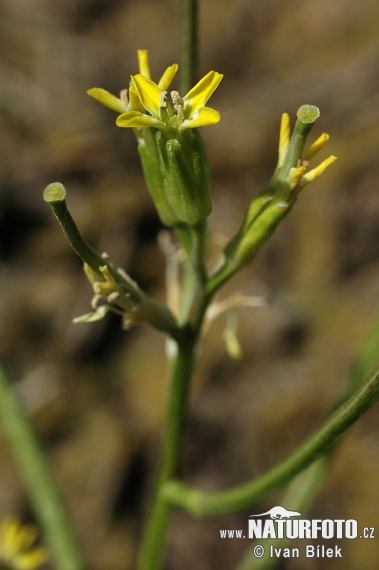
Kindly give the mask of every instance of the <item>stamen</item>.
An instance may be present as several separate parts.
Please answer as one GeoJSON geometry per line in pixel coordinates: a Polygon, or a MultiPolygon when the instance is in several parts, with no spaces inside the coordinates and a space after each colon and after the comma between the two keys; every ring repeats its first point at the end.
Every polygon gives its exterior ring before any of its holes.
{"type": "Polygon", "coordinates": [[[99,301],[100,301],[102,297],[98,294],[95,294],[92,298],[91,302],[91,306],[94,310],[97,309],[99,301]]]}
{"type": "Polygon", "coordinates": [[[113,303],[120,295],[120,293],[116,291],[107,296],[107,300],[109,303],[113,303]]]}
{"type": "Polygon", "coordinates": [[[184,104],[184,102],[180,95],[178,91],[172,91],[170,94],[174,105],[174,109],[175,109],[181,123],[185,120],[184,112],[183,108],[184,104]]]}
{"type": "Polygon", "coordinates": [[[170,94],[174,105],[179,105],[183,106],[184,103],[178,91],[171,91],[171,93],[170,94]]]}

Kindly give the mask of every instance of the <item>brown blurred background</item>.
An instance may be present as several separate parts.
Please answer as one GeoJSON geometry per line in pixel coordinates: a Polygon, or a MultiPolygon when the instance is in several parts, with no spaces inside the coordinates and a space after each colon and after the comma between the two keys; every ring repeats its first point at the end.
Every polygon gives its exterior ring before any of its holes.
{"type": "MultiPolygon", "coordinates": [[[[116,115],[85,95],[88,88],[98,86],[117,94],[137,71],[136,49],[149,48],[152,73],[156,81],[167,66],[179,60],[179,0],[2,0],[0,4],[1,245],[0,350],[48,451],[91,570],[132,570],[158,454],[164,402],[164,336],[146,327],[123,332],[118,318],[111,316],[96,324],[72,325],[72,318],[90,310],[91,289],[75,256],[42,198],[43,187],[56,180],[67,186],[69,206],[84,236],[100,251],[105,251],[150,293],[164,300],[164,258],[155,241],[161,228],[144,184],[132,131],[115,128],[116,115]]],[[[371,325],[379,300],[379,112],[379,10],[377,0],[288,0],[202,0],[200,11],[200,74],[213,69],[226,75],[209,103],[221,113],[221,123],[203,129],[212,171],[214,211],[210,219],[210,250],[215,257],[223,240],[233,235],[251,198],[267,183],[275,166],[280,116],[286,110],[294,120],[297,108],[305,102],[319,106],[322,112],[311,136],[327,131],[331,139],[313,165],[333,153],[340,158],[322,177],[306,189],[297,205],[261,253],[255,264],[233,279],[220,296],[236,291],[268,297],[268,307],[237,311],[244,359],[235,363],[227,356],[222,336],[226,320],[222,316],[208,334],[195,382],[184,459],[185,479],[191,483],[214,489],[238,484],[274,465],[323,422],[344,387],[371,325]]],[[[379,426],[377,406],[347,433],[335,452],[328,481],[308,515],[314,518],[356,518],[362,526],[379,526],[379,426]]],[[[280,503],[280,495],[239,515],[195,521],[184,513],[176,514],[168,548],[167,570],[232,570],[248,545],[244,540],[220,540],[219,529],[247,528],[247,517],[280,503]]],[[[343,561],[306,559],[281,562],[280,569],[378,569],[379,539],[343,542],[343,561]]],[[[4,439],[0,440],[0,518],[13,511],[25,520],[34,517],[4,439]]]]}

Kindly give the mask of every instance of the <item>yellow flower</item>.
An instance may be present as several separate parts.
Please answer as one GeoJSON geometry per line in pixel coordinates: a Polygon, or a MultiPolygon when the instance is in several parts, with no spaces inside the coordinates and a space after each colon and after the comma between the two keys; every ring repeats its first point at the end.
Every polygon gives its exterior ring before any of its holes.
{"type": "Polygon", "coordinates": [[[32,524],[22,527],[15,517],[9,516],[4,520],[0,526],[0,563],[14,570],[34,570],[44,563],[49,557],[47,549],[43,547],[32,547],[37,537],[38,533],[37,528],[32,524]]]}
{"type": "MultiPolygon", "coordinates": [[[[96,88],[87,91],[90,95],[106,106],[120,113],[116,121],[117,126],[133,128],[138,142],[138,149],[147,185],[162,222],[169,227],[184,223],[194,225],[206,218],[212,210],[209,169],[204,145],[196,128],[217,123],[221,118],[217,111],[205,105],[219,84],[223,75],[211,70],[182,98],[177,91],[171,91],[171,105],[167,97],[167,91],[178,69],[178,65],[174,64],[167,68],[157,84],[151,78],[147,50],[138,50],[139,74],[132,75],[128,99],[125,89],[118,98],[102,89],[96,88]]],[[[99,309],[93,313],[83,316],[85,320],[102,318],[105,309],[99,309]]]]}
{"type": "MultiPolygon", "coordinates": [[[[328,133],[323,133],[310,147],[308,151],[299,160],[298,166],[290,169],[286,183],[290,190],[298,186],[302,188],[323,173],[327,167],[338,159],[333,155],[326,159],[318,166],[309,171],[307,169],[310,159],[320,150],[321,150],[329,139],[328,133]]],[[[288,113],[283,113],[281,121],[278,152],[278,162],[273,179],[275,178],[283,165],[290,145],[290,121],[288,113]]]]}
{"type": "Polygon", "coordinates": [[[167,68],[158,83],[152,81],[149,67],[147,50],[138,50],[139,69],[141,73],[131,76],[131,82],[128,99],[126,89],[121,92],[120,97],[115,96],[101,88],[92,88],[86,92],[105,106],[119,113],[116,124],[121,127],[155,127],[167,133],[172,129],[183,130],[217,123],[220,119],[219,112],[205,106],[208,100],[219,84],[223,76],[215,71],[211,71],[205,76],[181,99],[177,91],[172,91],[171,95],[173,106],[171,107],[167,100],[167,91],[178,69],[178,64],[173,64],[167,68]]]}
{"type": "Polygon", "coordinates": [[[118,117],[116,124],[122,127],[155,127],[165,131],[171,128],[176,128],[180,131],[189,128],[193,128],[217,123],[220,119],[219,113],[215,110],[204,106],[219,84],[223,75],[211,70],[207,75],[200,80],[182,99],[176,90],[171,93],[173,110],[165,98],[167,93],[161,81],[158,85],[142,74],[132,75],[132,82],[140,101],[145,111],[128,111],[118,117]]]}

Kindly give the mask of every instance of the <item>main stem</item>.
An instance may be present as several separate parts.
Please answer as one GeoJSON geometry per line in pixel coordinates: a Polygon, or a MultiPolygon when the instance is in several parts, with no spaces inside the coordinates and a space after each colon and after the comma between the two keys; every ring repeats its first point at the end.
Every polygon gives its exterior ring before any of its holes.
{"type": "Polygon", "coordinates": [[[173,506],[160,492],[167,482],[179,476],[184,427],[187,419],[189,388],[195,360],[197,342],[204,316],[210,297],[206,292],[206,276],[203,264],[203,256],[205,227],[203,223],[191,228],[192,252],[186,263],[183,279],[182,303],[180,319],[181,325],[181,333],[177,341],[167,340],[167,351],[169,356],[168,371],[168,396],[166,418],[160,466],[155,486],[150,513],[147,521],[138,559],[137,570],[159,570],[162,566],[165,544],[165,539],[173,506]]]}
{"type": "Polygon", "coordinates": [[[160,468],[156,482],[150,514],[146,526],[137,566],[137,570],[155,570],[161,567],[163,558],[166,533],[172,508],[168,501],[160,496],[160,490],[165,483],[174,477],[178,476],[180,451],[184,424],[187,416],[187,404],[190,378],[193,368],[193,357],[196,338],[192,337],[177,343],[169,340],[169,350],[173,351],[169,364],[169,382],[168,391],[167,414],[160,468]]]}
{"type": "MultiPolygon", "coordinates": [[[[155,486],[151,509],[145,529],[137,564],[137,570],[159,570],[162,566],[167,529],[173,507],[161,494],[161,490],[167,481],[178,476],[184,427],[187,418],[189,389],[194,363],[197,342],[205,312],[211,296],[206,290],[206,277],[203,262],[205,227],[201,222],[197,227],[191,228],[186,227],[184,249],[189,255],[183,273],[181,313],[179,317],[181,333],[176,339],[167,341],[167,351],[169,356],[168,371],[168,396],[166,421],[160,467],[155,486]],[[191,244],[186,241],[189,236],[191,244]]],[[[180,91],[182,95],[188,92],[196,82],[198,50],[198,0],[181,0],[181,60],[180,91]]],[[[177,227],[177,235],[181,242],[183,237],[182,228],[177,227]]]]}
{"type": "Polygon", "coordinates": [[[181,5],[181,47],[180,70],[180,92],[182,96],[188,92],[196,83],[197,73],[198,47],[198,0],[182,0],[181,5]]]}

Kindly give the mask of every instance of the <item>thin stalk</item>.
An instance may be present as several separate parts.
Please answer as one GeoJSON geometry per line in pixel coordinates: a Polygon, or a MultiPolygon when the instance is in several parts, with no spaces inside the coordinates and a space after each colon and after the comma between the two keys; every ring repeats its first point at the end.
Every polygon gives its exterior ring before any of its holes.
{"type": "Polygon", "coordinates": [[[242,268],[237,264],[225,262],[223,266],[213,275],[209,279],[207,285],[207,292],[209,296],[213,296],[221,286],[225,284],[233,275],[242,268]]]}
{"type": "MultiPolygon", "coordinates": [[[[290,484],[287,490],[280,501],[281,505],[292,510],[300,511],[303,515],[307,511],[313,501],[321,488],[323,483],[326,478],[333,449],[332,447],[327,455],[315,462],[308,468],[297,476],[290,484]]],[[[346,389],[345,399],[350,396],[364,381],[368,375],[370,370],[377,364],[378,358],[379,334],[379,313],[377,312],[369,334],[358,357],[355,365],[350,375],[349,381],[346,389]]],[[[265,555],[261,559],[257,559],[254,553],[254,544],[249,547],[236,569],[237,570],[269,570],[279,563],[280,559],[276,557],[271,558],[268,554],[270,545],[283,549],[287,545],[288,540],[273,539],[267,543],[265,555]]]]}
{"type": "Polygon", "coordinates": [[[197,78],[198,56],[198,0],[182,0],[181,5],[181,46],[180,69],[180,92],[183,97],[195,84],[197,78]]]}
{"type": "Polygon", "coordinates": [[[78,546],[54,478],[42,447],[26,415],[22,405],[4,368],[0,364],[0,416],[2,427],[27,490],[30,501],[41,528],[48,547],[56,570],[85,570],[85,564],[78,546]]]}
{"type": "Polygon", "coordinates": [[[367,337],[362,350],[361,350],[351,374],[350,382],[348,388],[348,395],[350,396],[362,383],[374,367],[378,365],[379,351],[379,310],[377,309],[370,331],[367,337]]]}
{"type": "Polygon", "coordinates": [[[239,511],[255,504],[277,491],[329,449],[345,431],[367,411],[379,398],[379,371],[376,371],[351,397],[335,411],[319,430],[318,430],[284,460],[264,474],[243,484],[221,492],[210,492],[190,487],[178,481],[168,482],[162,491],[163,495],[174,504],[185,509],[194,515],[199,517],[219,515],[239,511]]]}

